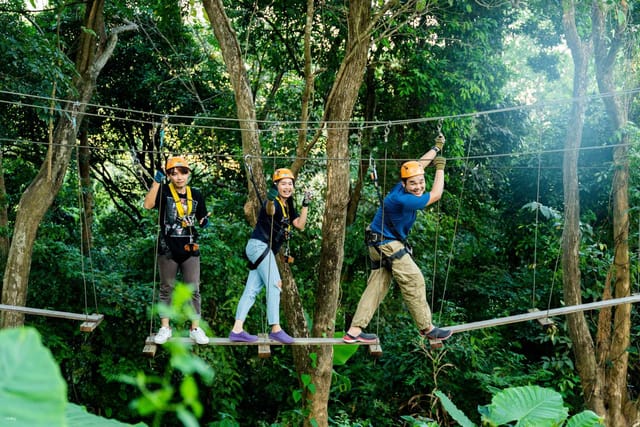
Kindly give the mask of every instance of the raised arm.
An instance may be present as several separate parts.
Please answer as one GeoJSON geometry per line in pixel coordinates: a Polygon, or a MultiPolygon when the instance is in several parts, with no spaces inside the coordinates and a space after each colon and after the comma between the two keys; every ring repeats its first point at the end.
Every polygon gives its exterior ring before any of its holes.
{"type": "Polygon", "coordinates": [[[436,137],[434,146],[432,147],[418,160],[421,164],[423,168],[426,168],[442,150],[445,142],[445,138],[443,134],[439,133],[440,134],[436,137]]]}

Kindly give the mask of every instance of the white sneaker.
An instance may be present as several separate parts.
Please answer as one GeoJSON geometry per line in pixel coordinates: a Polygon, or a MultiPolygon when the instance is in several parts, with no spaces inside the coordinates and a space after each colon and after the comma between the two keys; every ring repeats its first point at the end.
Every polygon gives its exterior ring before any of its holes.
{"type": "Polygon", "coordinates": [[[158,333],[154,336],[154,342],[157,344],[164,344],[172,335],[172,329],[164,326],[159,329],[158,333]]]}
{"type": "Polygon", "coordinates": [[[190,332],[190,336],[197,344],[204,345],[209,343],[209,339],[201,328],[197,327],[199,328],[192,329],[190,332]]]}

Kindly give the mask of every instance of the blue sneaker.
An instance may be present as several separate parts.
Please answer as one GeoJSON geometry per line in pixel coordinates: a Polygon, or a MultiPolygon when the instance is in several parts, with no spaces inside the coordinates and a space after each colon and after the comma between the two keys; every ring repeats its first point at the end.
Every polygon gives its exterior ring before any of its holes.
{"type": "Polygon", "coordinates": [[[435,327],[432,328],[432,329],[427,332],[428,331],[421,331],[421,335],[422,335],[431,340],[445,340],[451,336],[452,335],[452,331],[435,327]]]}
{"type": "Polygon", "coordinates": [[[348,333],[343,336],[343,342],[351,344],[352,343],[362,342],[361,343],[373,344],[378,342],[378,338],[376,334],[367,333],[361,332],[358,336],[354,336],[348,333]]]}
{"type": "Polygon", "coordinates": [[[229,340],[235,342],[245,342],[250,343],[254,342],[258,340],[258,336],[256,335],[252,335],[243,330],[239,333],[236,333],[232,331],[229,335],[229,340]]]}
{"type": "Polygon", "coordinates": [[[283,344],[292,344],[295,340],[290,336],[283,330],[279,331],[274,333],[274,332],[269,333],[269,338],[273,340],[277,341],[283,344]]]}

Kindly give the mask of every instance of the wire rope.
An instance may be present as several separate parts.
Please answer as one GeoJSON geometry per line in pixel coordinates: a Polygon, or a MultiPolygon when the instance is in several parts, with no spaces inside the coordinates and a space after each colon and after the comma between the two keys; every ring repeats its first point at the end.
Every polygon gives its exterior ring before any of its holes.
{"type": "MultiPolygon", "coordinates": [[[[584,152],[585,151],[608,150],[615,148],[626,147],[631,148],[635,146],[630,143],[601,146],[583,147],[568,149],[561,149],[539,150],[493,154],[485,154],[450,157],[446,157],[448,162],[454,162],[476,160],[486,160],[502,158],[523,157],[536,156],[544,154],[560,154],[570,151],[584,152]]],[[[307,162],[326,162],[330,160],[340,161],[358,162],[362,160],[354,157],[342,157],[338,158],[317,156],[313,157],[301,157],[294,154],[290,155],[283,155],[271,154],[269,155],[248,155],[250,158],[260,158],[264,160],[279,160],[284,161],[298,159],[307,162]]],[[[96,151],[105,151],[109,153],[118,153],[125,154],[130,153],[131,148],[109,148],[87,145],[81,147],[96,151]]],[[[46,145],[49,143],[42,141],[35,141],[27,139],[20,139],[0,137],[0,142],[6,142],[15,144],[22,143],[37,145],[46,145]]],[[[207,154],[216,158],[227,159],[233,159],[239,161],[248,156],[246,155],[214,154],[208,153],[207,154]]],[[[584,170],[593,169],[606,169],[611,162],[589,167],[585,166],[580,167],[584,170]]],[[[531,166],[521,167],[505,166],[497,169],[534,169],[531,166]]],[[[204,153],[195,151],[182,152],[183,155],[196,156],[200,156],[204,153]]],[[[143,154],[153,153],[153,150],[139,150],[138,153],[143,154]]],[[[393,158],[397,161],[406,161],[411,160],[411,158],[393,158]]],[[[561,165],[556,167],[546,167],[542,169],[560,169],[561,165]]],[[[383,157],[372,159],[379,161],[387,160],[383,157]]],[[[54,146],[64,146],[67,144],[54,144],[54,146]]]]}
{"type": "Polygon", "coordinates": [[[536,289],[537,267],[537,257],[538,237],[540,204],[539,200],[540,196],[540,180],[541,158],[542,157],[538,156],[538,171],[537,176],[536,195],[534,237],[533,270],[531,304],[531,308],[534,309],[536,301],[536,289]]]}
{"type": "Polygon", "coordinates": [[[98,313],[98,306],[95,280],[91,250],[91,242],[89,238],[89,227],[83,188],[82,185],[82,176],[80,172],[80,163],[79,150],[76,148],[76,164],[78,168],[78,173],[77,180],[78,190],[79,222],[81,239],[80,248],[81,278],[82,276],[84,295],[84,314],[89,315],[89,308],[85,260],[85,255],[88,259],[89,263],[89,269],[91,273],[91,282],[94,300],[94,308],[98,313]],[[86,248],[83,242],[86,241],[86,248]],[[87,232],[85,235],[85,229],[87,232]]]}
{"type": "MultiPolygon", "coordinates": [[[[161,216],[164,197],[162,197],[163,185],[162,181],[159,185],[157,200],[159,201],[157,223],[157,229],[155,241],[154,256],[153,278],[152,295],[149,332],[150,337],[155,329],[156,291],[158,287],[159,270],[158,261],[160,240],[162,237],[162,220],[161,216]]],[[[159,144],[157,153],[155,150],[155,137],[158,126],[155,126],[152,135],[154,150],[152,154],[154,161],[162,161],[162,153],[165,133],[161,127],[159,134],[159,144]]]]}
{"type": "MultiPolygon", "coordinates": [[[[387,184],[387,164],[388,166],[387,154],[389,127],[385,127],[384,134],[385,147],[383,167],[383,190],[382,194],[386,194],[387,184]]],[[[381,199],[381,228],[383,239],[384,239],[385,218],[384,199],[385,201],[384,195],[381,199]]],[[[382,297],[377,305],[376,314],[376,336],[379,336],[380,322],[380,308],[382,297]]],[[[382,250],[379,250],[380,259],[378,268],[382,270],[385,268],[383,264],[383,254],[382,250]]],[[[387,285],[387,293],[388,293],[393,282],[391,279],[387,285]]],[[[384,279],[383,275],[380,275],[380,280],[384,279]]],[[[389,272],[390,275],[393,274],[389,272]]]]}
{"type": "MultiPolygon", "coordinates": [[[[446,299],[447,286],[453,258],[453,255],[460,215],[462,207],[462,202],[464,198],[465,188],[468,175],[468,170],[469,160],[466,160],[463,167],[461,184],[460,185],[460,193],[457,199],[458,201],[454,223],[454,228],[452,232],[452,236],[445,274],[444,287],[442,293],[438,318],[438,320],[441,320],[443,314],[444,306],[446,299]]],[[[471,149],[471,140],[467,145],[467,159],[469,159],[469,153],[471,149]]]]}
{"type": "MultiPolygon", "coordinates": [[[[343,128],[346,124],[349,130],[357,130],[360,126],[364,128],[386,126],[400,126],[412,124],[421,124],[435,121],[477,117],[507,112],[523,110],[536,110],[567,103],[572,103],[584,100],[596,100],[607,98],[640,93],[640,87],[607,93],[600,93],[586,96],[542,101],[536,103],[491,109],[480,111],[443,116],[419,118],[390,121],[365,121],[356,124],[349,121],[325,121],[319,120],[303,121],[295,120],[285,121],[279,120],[275,121],[254,119],[250,122],[266,125],[279,124],[282,130],[291,131],[298,131],[306,129],[319,130],[326,128],[338,127],[343,128]],[[311,123],[315,124],[315,128],[306,126],[311,123]]],[[[109,111],[142,115],[153,118],[168,117],[170,121],[177,120],[206,121],[234,123],[239,126],[234,127],[190,124],[172,123],[173,126],[180,127],[212,128],[222,130],[240,130],[242,122],[247,122],[247,119],[230,118],[210,116],[172,115],[90,103],[86,103],[84,107],[92,107],[99,111],[109,111]]],[[[33,95],[12,91],[0,90],[0,94],[25,97],[52,102],[66,102],[66,99],[49,96],[33,95]]],[[[153,124],[154,120],[135,119],[127,117],[116,117],[92,112],[88,110],[84,113],[89,116],[101,117],[112,120],[117,119],[142,123],[153,124]]],[[[18,106],[31,106],[36,108],[47,109],[47,105],[27,104],[21,101],[12,101],[0,100],[0,102],[18,106]]]]}
{"type": "MultiPolygon", "coordinates": [[[[270,259],[272,256],[277,264],[276,256],[273,252],[273,240],[275,209],[275,201],[272,201],[274,211],[270,218],[269,243],[269,252],[266,259],[269,262],[265,287],[265,304],[263,317],[261,315],[262,329],[263,333],[267,333],[269,321],[268,317],[269,313],[269,303],[271,300],[271,274],[272,272],[270,259]]],[[[273,169],[275,172],[275,161],[274,159],[273,169]]],[[[269,202],[267,199],[266,203],[268,206],[269,202]]],[[[283,213],[284,215],[284,208],[282,205],[283,213]]],[[[275,132],[273,137],[275,141],[275,132]]],[[[265,204],[265,209],[268,209],[265,204]]],[[[280,196],[278,195],[276,199],[280,196]]]]}

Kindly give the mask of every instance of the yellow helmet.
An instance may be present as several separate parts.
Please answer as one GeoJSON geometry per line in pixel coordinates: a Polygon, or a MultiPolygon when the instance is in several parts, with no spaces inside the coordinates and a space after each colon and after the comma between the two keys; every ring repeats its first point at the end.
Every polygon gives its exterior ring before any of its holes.
{"type": "Polygon", "coordinates": [[[424,175],[424,169],[421,164],[417,161],[409,161],[402,164],[401,169],[401,178],[406,179],[418,175],[424,175]]]}
{"type": "Polygon", "coordinates": [[[177,156],[176,157],[172,157],[168,159],[166,164],[165,171],[168,171],[173,168],[178,167],[182,167],[186,168],[190,171],[191,170],[188,163],[187,162],[183,157],[177,156]]]}
{"type": "Polygon", "coordinates": [[[284,168],[279,168],[274,171],[272,179],[274,183],[278,182],[280,180],[285,178],[289,178],[295,181],[295,177],[293,173],[290,169],[284,168]]]}

